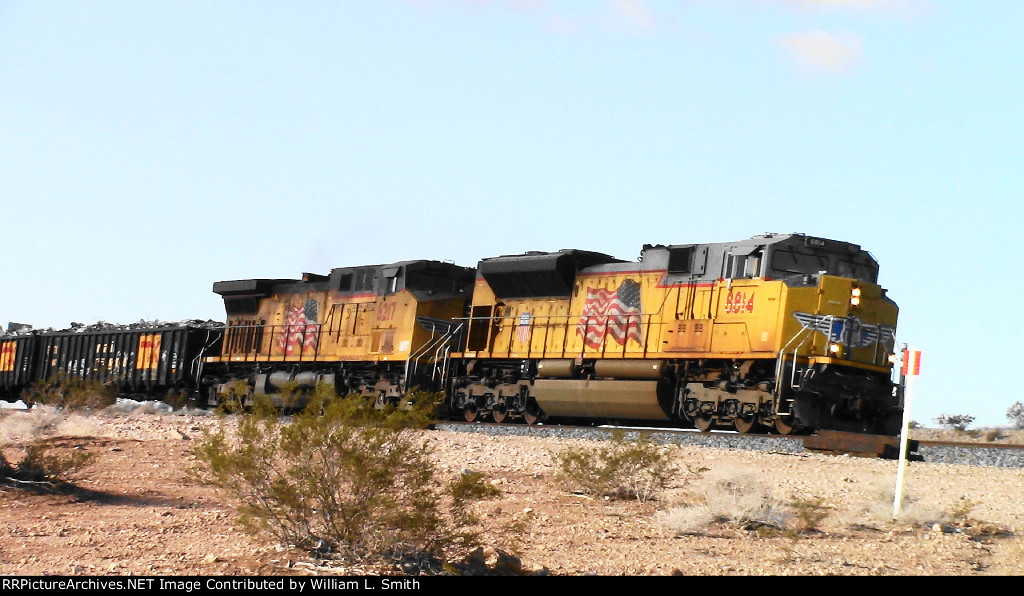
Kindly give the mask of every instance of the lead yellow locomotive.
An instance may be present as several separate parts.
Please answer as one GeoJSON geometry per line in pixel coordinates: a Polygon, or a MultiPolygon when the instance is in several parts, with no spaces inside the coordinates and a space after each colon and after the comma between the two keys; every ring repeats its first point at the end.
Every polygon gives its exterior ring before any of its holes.
{"type": "Polygon", "coordinates": [[[751,432],[777,431],[784,434],[821,429],[896,435],[901,415],[899,393],[891,378],[898,308],[877,283],[878,263],[856,244],[796,234],[770,234],[732,243],[644,246],[638,262],[627,262],[599,253],[576,250],[529,253],[485,259],[479,263],[471,302],[462,323],[462,350],[451,354],[446,405],[450,413],[469,419],[521,419],[531,423],[548,418],[612,421],[649,421],[751,432]]]}

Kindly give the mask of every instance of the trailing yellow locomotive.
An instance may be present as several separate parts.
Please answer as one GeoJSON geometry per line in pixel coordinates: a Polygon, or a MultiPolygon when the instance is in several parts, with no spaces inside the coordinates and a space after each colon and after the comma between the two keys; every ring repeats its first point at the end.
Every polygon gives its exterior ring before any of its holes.
{"type": "Polygon", "coordinates": [[[451,348],[453,321],[462,315],[472,287],[475,270],[444,262],[419,260],[369,266],[333,269],[329,275],[303,274],[302,280],[262,279],[215,282],[213,290],[224,297],[227,319],[219,356],[207,357],[203,383],[209,403],[218,403],[240,387],[244,398],[268,396],[278,402],[283,394],[301,392],[322,383],[334,386],[339,394],[354,393],[376,396],[380,402],[394,401],[412,386],[440,386],[440,370],[437,365],[451,348]]]}
{"type": "Polygon", "coordinates": [[[901,415],[898,391],[891,379],[897,307],[877,283],[878,262],[858,245],[796,234],[767,234],[738,242],[644,247],[639,262],[625,262],[600,253],[573,250],[545,253],[538,252],[484,259],[479,264],[461,352],[453,353],[447,408],[467,420],[519,418],[531,423],[550,417],[612,421],[653,421],[750,432],[772,429],[783,434],[818,429],[897,434],[901,415]]]}

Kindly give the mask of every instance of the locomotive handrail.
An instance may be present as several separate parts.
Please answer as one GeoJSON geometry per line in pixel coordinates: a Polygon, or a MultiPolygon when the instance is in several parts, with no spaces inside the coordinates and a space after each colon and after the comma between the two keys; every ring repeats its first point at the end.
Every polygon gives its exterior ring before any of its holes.
{"type": "Polygon", "coordinates": [[[223,346],[223,341],[225,337],[225,332],[222,328],[219,338],[210,339],[211,335],[215,335],[212,330],[207,330],[207,339],[210,341],[204,345],[199,351],[195,358],[193,358],[191,365],[191,370],[198,388],[200,383],[205,360],[204,355],[216,343],[217,339],[221,340],[223,346]]]}
{"type": "MultiPolygon", "coordinates": [[[[776,412],[782,415],[789,412],[779,412],[782,401],[782,386],[783,372],[787,355],[786,351],[796,340],[803,336],[803,340],[793,349],[792,358],[793,365],[791,368],[790,389],[796,388],[796,364],[798,353],[808,339],[812,339],[815,329],[802,326],[786,344],[781,350],[777,359],[775,376],[776,412]]],[[[835,320],[835,315],[826,315],[824,320],[829,320],[829,337],[832,337],[832,331],[835,320]]]]}
{"type": "MultiPolygon", "coordinates": [[[[565,358],[570,326],[573,320],[581,321],[585,318],[588,329],[592,320],[609,317],[609,315],[589,315],[566,313],[568,314],[548,314],[531,316],[526,344],[527,358],[559,356],[565,358]],[[553,327],[561,327],[565,337],[557,354],[550,354],[547,345],[547,335],[553,327]],[[533,353],[533,344],[534,332],[539,327],[545,329],[544,345],[539,355],[533,353]],[[538,323],[537,319],[543,319],[544,323],[538,323]],[[565,323],[557,323],[560,319],[565,323]]],[[[642,357],[647,355],[652,334],[651,328],[655,326],[664,326],[666,323],[654,323],[654,317],[661,311],[652,313],[640,313],[619,315],[625,317],[639,317],[644,328],[644,340],[641,344],[641,351],[630,352],[627,347],[628,343],[623,343],[620,351],[617,347],[613,352],[609,351],[608,343],[603,341],[600,349],[594,353],[594,357],[604,357],[611,353],[618,352],[624,357],[631,353],[642,357]]],[[[518,315],[503,315],[458,317],[452,319],[468,324],[474,321],[484,321],[507,327],[511,333],[517,325],[518,315]]],[[[476,350],[477,352],[484,351],[494,355],[504,352],[506,357],[511,357],[514,334],[510,334],[507,344],[492,345],[491,325],[489,325],[485,350],[476,350]]],[[[578,355],[582,357],[587,355],[585,342],[578,355]]],[[[608,328],[606,324],[602,338],[608,337],[608,328]]]]}
{"type": "Polygon", "coordinates": [[[451,332],[444,332],[436,336],[434,335],[437,331],[437,327],[432,325],[430,330],[432,337],[431,341],[426,343],[413,353],[411,353],[409,359],[412,361],[418,361],[419,358],[432,348],[440,341],[449,336],[451,332]]]}
{"type": "MultiPolygon", "coordinates": [[[[433,362],[435,366],[432,372],[431,377],[432,381],[436,374],[438,356],[441,350],[449,346],[451,340],[456,334],[460,332],[463,325],[461,324],[449,328],[447,332],[443,332],[422,346],[416,352],[412,353],[407,361],[405,380],[405,389],[408,390],[412,379],[418,367],[420,359],[429,351],[433,348],[434,352],[433,362]]],[[[431,333],[433,334],[439,329],[435,326],[431,326],[431,333]]],[[[450,350],[445,350],[445,359],[450,350]]]]}
{"type": "MultiPolygon", "coordinates": [[[[439,354],[443,349],[443,359],[441,359],[441,370],[439,380],[442,386],[446,378],[447,368],[449,360],[449,355],[451,351],[451,345],[450,341],[447,341],[437,347],[434,354],[433,367],[431,378],[433,381],[438,374],[438,368],[439,354]]],[[[455,335],[461,326],[452,332],[452,338],[455,335]]]]}

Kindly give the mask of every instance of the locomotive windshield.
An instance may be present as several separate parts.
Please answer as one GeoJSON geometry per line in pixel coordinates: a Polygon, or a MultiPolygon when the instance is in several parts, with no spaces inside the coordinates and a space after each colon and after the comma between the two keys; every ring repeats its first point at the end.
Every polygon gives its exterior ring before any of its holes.
{"type": "Polygon", "coordinates": [[[408,272],[405,283],[406,287],[411,290],[416,290],[438,292],[451,293],[457,290],[459,280],[455,279],[451,272],[427,269],[429,270],[412,271],[408,272]]]}

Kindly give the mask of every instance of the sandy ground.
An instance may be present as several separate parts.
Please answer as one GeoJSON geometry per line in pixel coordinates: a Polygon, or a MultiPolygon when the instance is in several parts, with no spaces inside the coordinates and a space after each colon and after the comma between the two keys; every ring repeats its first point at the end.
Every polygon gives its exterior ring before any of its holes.
{"type": "MultiPolygon", "coordinates": [[[[679,467],[671,484],[646,503],[573,493],[560,482],[552,453],[581,441],[486,436],[466,433],[430,432],[423,436],[435,446],[441,473],[455,475],[466,469],[482,472],[501,490],[501,497],[477,504],[488,546],[514,551],[529,572],[556,575],[1021,575],[1024,564],[1024,470],[982,469],[942,464],[911,463],[907,469],[908,495],[901,519],[890,519],[896,462],[819,454],[793,455],[675,446],[666,448],[679,467]],[[773,527],[749,525],[728,518],[753,500],[768,504],[773,527]],[[814,502],[825,517],[809,532],[795,512],[797,504],[814,502]],[[742,489],[724,492],[723,480],[742,489]]],[[[0,575],[242,575],[399,573],[392,568],[330,565],[237,529],[233,504],[217,490],[194,481],[188,470],[197,463],[189,452],[204,432],[222,423],[212,416],[141,414],[52,418],[48,427],[24,412],[2,411],[0,421],[6,456],[16,460],[23,438],[46,432],[60,436],[59,449],[95,452],[96,457],[77,482],[78,492],[59,494],[0,488],[0,575]]]]}

